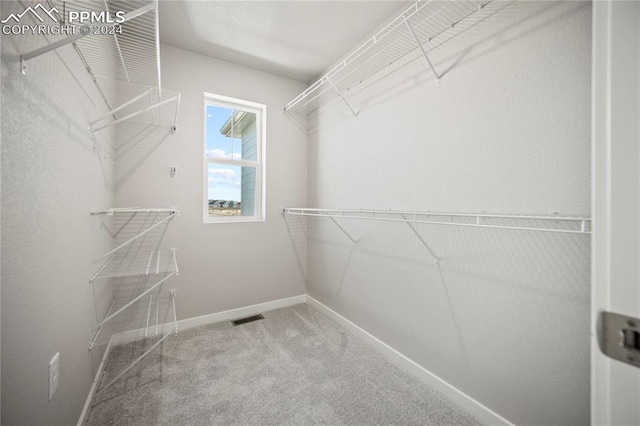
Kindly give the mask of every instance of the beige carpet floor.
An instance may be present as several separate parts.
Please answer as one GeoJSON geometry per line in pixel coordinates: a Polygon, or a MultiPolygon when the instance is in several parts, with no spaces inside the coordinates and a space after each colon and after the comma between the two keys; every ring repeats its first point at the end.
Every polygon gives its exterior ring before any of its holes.
{"type": "MultiPolygon", "coordinates": [[[[437,425],[478,425],[478,421],[437,392],[397,368],[378,353],[310,306],[302,304],[263,313],[264,319],[237,326],[224,322],[185,331],[168,338],[129,372],[110,387],[95,394],[87,424],[92,425],[437,425]]],[[[111,351],[101,383],[107,383],[154,342],[150,339],[116,347],[111,351]]]]}

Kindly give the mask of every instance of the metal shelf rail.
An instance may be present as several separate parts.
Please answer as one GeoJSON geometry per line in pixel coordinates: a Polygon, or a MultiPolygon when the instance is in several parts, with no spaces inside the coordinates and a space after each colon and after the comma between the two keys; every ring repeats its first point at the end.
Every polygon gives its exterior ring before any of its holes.
{"type": "Polygon", "coordinates": [[[288,103],[284,109],[285,113],[296,112],[309,114],[328,102],[337,98],[342,100],[354,116],[359,115],[345,97],[346,93],[371,76],[386,72],[391,72],[393,64],[410,54],[421,55],[438,82],[441,76],[436,69],[429,56],[430,52],[455,34],[452,30],[462,21],[484,9],[492,0],[419,0],[390,22],[374,35],[359,45],[302,93],[288,103]]]}
{"type": "Polygon", "coordinates": [[[336,219],[348,219],[384,221],[406,223],[430,254],[435,265],[439,265],[440,261],[434,252],[417,230],[414,224],[426,224],[442,226],[456,226],[534,232],[587,235],[591,235],[591,217],[569,217],[552,214],[548,216],[536,215],[514,215],[479,213],[422,212],[412,211],[374,210],[350,209],[289,208],[283,208],[282,215],[289,215],[319,217],[328,217],[354,244],[358,242],[349,233],[336,219]]]}

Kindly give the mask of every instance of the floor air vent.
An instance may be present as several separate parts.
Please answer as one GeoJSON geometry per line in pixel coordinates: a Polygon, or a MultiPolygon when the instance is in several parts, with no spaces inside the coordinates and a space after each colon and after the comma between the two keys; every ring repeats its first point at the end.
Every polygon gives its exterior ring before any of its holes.
{"type": "Polygon", "coordinates": [[[231,321],[234,326],[235,326],[255,321],[259,320],[264,319],[263,315],[260,314],[252,316],[243,318],[231,321]]]}

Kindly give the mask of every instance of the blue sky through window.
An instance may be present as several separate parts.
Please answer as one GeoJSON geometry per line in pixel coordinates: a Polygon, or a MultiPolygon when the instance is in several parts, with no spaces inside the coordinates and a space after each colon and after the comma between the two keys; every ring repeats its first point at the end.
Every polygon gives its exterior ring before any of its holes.
{"type": "MultiPolygon", "coordinates": [[[[233,138],[227,137],[221,134],[220,130],[230,117],[234,110],[227,108],[219,107],[212,105],[207,105],[207,115],[206,158],[234,159],[241,159],[241,140],[238,138],[233,138]]],[[[208,199],[241,201],[241,167],[223,164],[216,164],[208,163],[208,199]]]]}

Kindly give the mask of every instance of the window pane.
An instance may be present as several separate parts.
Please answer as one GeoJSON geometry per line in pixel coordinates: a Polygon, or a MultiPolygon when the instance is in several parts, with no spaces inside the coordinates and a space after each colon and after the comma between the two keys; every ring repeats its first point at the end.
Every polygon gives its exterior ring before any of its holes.
{"type": "Polygon", "coordinates": [[[229,159],[233,158],[233,138],[229,138],[222,134],[220,130],[230,118],[233,110],[227,108],[219,107],[211,105],[207,105],[206,148],[206,158],[222,158],[229,159]]]}
{"type": "Polygon", "coordinates": [[[257,161],[258,155],[257,150],[256,127],[256,114],[212,105],[207,105],[207,115],[206,156],[208,158],[239,159],[257,161]]]}
{"type": "Polygon", "coordinates": [[[253,216],[255,212],[255,187],[256,167],[245,167],[215,164],[208,164],[208,216],[253,216]]]}

